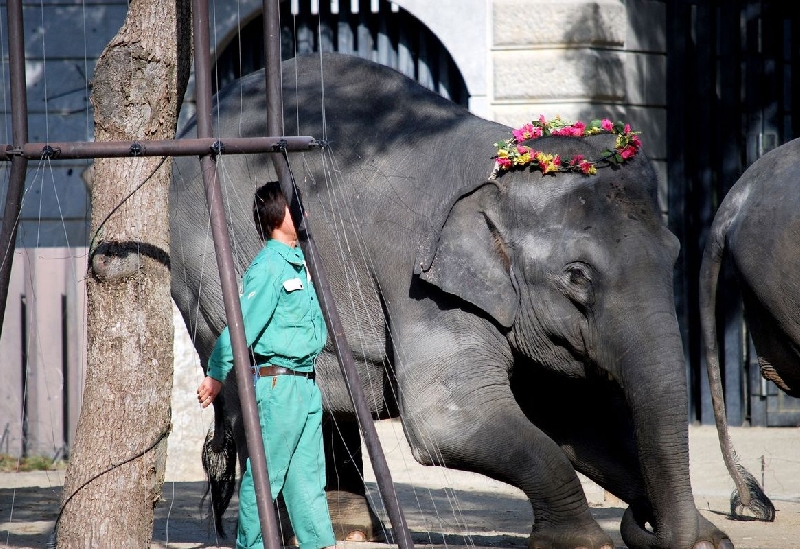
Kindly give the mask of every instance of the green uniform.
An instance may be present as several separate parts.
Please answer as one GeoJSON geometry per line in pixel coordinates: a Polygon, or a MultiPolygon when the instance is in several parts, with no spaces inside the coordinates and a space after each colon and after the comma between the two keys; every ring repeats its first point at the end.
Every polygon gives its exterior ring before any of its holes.
{"type": "MultiPolygon", "coordinates": [[[[336,544],[325,493],[325,464],[321,429],[322,409],[320,392],[314,381],[301,376],[281,375],[256,379],[255,391],[273,499],[282,491],[293,528],[301,549],[317,549],[336,544]]],[[[292,247],[275,240],[270,240],[250,264],[243,279],[241,303],[246,340],[261,365],[269,364],[306,372],[313,371],[315,359],[322,349],[327,337],[325,322],[300,247],[292,247]]],[[[237,548],[263,548],[263,543],[249,458],[239,489],[239,512],[237,548]]],[[[209,361],[208,376],[223,381],[234,364],[229,331],[225,328],[218,339],[209,361]]]]}

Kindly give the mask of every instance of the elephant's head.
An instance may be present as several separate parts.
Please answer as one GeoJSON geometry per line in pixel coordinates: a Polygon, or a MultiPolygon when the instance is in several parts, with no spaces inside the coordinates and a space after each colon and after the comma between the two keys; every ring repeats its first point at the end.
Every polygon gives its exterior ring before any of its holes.
{"type": "MultiPolygon", "coordinates": [[[[421,257],[421,278],[483,310],[506,334],[516,353],[548,370],[578,378],[601,373],[619,384],[632,418],[649,509],[633,508],[639,527],[630,527],[628,535],[648,538],[637,546],[684,546],[667,524],[679,519],[674,515],[693,521],[696,512],[692,498],[688,466],[687,403],[683,349],[673,301],[673,267],[679,251],[678,241],[663,223],[657,200],[657,179],[649,161],[640,154],[620,167],[599,168],[596,176],[567,173],[509,172],[460,197],[451,207],[428,263],[421,257]],[[652,525],[656,534],[643,530],[645,521],[652,525]]],[[[596,159],[607,142],[600,136],[589,138],[541,138],[536,147],[568,158],[577,153],[596,159]]]]}

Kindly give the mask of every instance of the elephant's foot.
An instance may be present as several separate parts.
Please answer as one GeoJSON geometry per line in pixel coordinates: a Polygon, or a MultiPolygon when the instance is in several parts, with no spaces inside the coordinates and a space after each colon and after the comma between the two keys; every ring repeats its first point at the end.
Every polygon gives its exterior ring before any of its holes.
{"type": "Polygon", "coordinates": [[[614,549],[614,544],[610,537],[593,521],[584,526],[577,526],[573,524],[563,526],[543,525],[534,525],[528,544],[528,549],[614,549]]]}
{"type": "MultiPolygon", "coordinates": [[[[332,524],[337,541],[366,542],[383,542],[385,538],[381,522],[373,512],[364,496],[344,491],[330,490],[326,492],[332,524]]],[[[298,546],[282,497],[279,497],[277,507],[279,524],[283,545],[287,547],[298,546]]]]}
{"type": "MultiPolygon", "coordinates": [[[[620,527],[620,531],[626,545],[633,549],[671,547],[675,545],[675,541],[670,543],[658,539],[655,533],[636,522],[633,512],[629,506],[623,515],[620,527]]],[[[697,513],[697,532],[695,540],[685,540],[677,544],[692,549],[734,549],[734,545],[728,536],[709,521],[697,513]]]]}
{"type": "Polygon", "coordinates": [[[340,541],[362,541],[376,542],[385,541],[384,533],[381,522],[372,510],[364,496],[348,492],[336,490],[328,490],[327,495],[328,504],[336,538],[340,541]]]}
{"type": "Polygon", "coordinates": [[[693,549],[734,549],[734,544],[725,533],[720,530],[711,522],[704,517],[699,516],[698,521],[698,537],[699,541],[694,545],[693,549]]]}

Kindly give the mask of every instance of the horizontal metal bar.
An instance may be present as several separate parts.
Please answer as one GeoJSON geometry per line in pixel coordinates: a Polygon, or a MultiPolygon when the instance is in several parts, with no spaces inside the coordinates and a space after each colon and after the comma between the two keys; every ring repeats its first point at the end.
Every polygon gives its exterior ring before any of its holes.
{"type": "Polygon", "coordinates": [[[278,137],[226,138],[222,139],[210,138],[159,140],[47,143],[27,143],[19,147],[8,145],[0,145],[0,160],[9,160],[18,156],[30,159],[48,158],[53,159],[68,159],[128,157],[143,156],[185,156],[215,154],[240,154],[288,151],[301,151],[324,145],[311,136],[280,136],[278,137]]]}

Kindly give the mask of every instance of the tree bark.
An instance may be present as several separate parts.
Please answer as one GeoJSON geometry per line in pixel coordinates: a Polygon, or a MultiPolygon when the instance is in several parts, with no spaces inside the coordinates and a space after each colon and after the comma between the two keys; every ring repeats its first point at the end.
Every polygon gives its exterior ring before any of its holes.
{"type": "MultiPolygon", "coordinates": [[[[62,499],[62,513],[56,527],[57,547],[149,547],[153,533],[153,508],[160,498],[165,471],[168,432],[171,426],[170,400],[173,372],[173,331],[170,289],[168,197],[172,158],[133,157],[122,159],[97,159],[94,164],[89,272],[87,276],[88,334],[87,373],[80,416],[67,470],[62,499]]],[[[191,64],[191,17],[189,0],[131,0],[125,24],[105,49],[96,66],[91,99],[95,110],[95,141],[173,139],[191,64]]]]}

